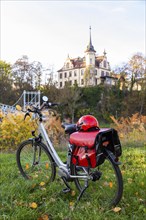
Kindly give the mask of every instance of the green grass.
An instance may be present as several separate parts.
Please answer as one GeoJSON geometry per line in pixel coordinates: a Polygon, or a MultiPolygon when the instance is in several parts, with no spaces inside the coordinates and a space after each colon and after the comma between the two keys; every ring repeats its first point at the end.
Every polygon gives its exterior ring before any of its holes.
{"type": "MultiPolygon", "coordinates": [[[[82,220],[86,219],[93,220],[118,220],[122,219],[127,220],[137,220],[146,219],[146,211],[145,207],[146,195],[146,181],[145,170],[146,166],[145,161],[145,148],[133,148],[123,147],[123,154],[121,158],[122,163],[121,168],[123,174],[124,184],[124,191],[122,199],[118,206],[122,210],[116,213],[111,209],[107,209],[99,206],[98,201],[92,201],[92,197],[88,198],[84,196],[75,208],[73,205],[76,200],[78,195],[77,190],[75,195],[67,194],[62,194],[61,191],[64,185],[57,175],[54,182],[46,186],[34,185],[33,182],[24,180],[19,173],[16,163],[15,154],[1,153],[0,158],[0,220],[36,220],[38,219],[43,220],[43,215],[46,214],[50,219],[57,220],[82,220]],[[37,208],[34,209],[29,206],[34,202],[37,204],[37,208]]],[[[67,153],[62,152],[60,154],[64,159],[66,154],[67,153]]]]}

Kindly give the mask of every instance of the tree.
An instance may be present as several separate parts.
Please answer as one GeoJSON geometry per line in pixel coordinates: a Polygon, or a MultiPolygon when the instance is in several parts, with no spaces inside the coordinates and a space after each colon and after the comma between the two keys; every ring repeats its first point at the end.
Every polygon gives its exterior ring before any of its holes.
{"type": "Polygon", "coordinates": [[[81,103],[79,103],[80,100],[82,96],[81,90],[76,83],[75,85],[71,87],[69,84],[70,83],[66,83],[65,87],[64,88],[60,90],[60,100],[61,102],[66,104],[67,105],[63,106],[62,111],[63,112],[67,115],[71,117],[72,124],[73,122],[74,124],[75,116],[75,112],[79,107],[81,103]]]}
{"type": "Polygon", "coordinates": [[[43,95],[47,96],[50,102],[60,102],[59,97],[60,97],[59,93],[60,95],[60,92],[56,85],[56,82],[55,84],[51,78],[48,80],[48,83],[44,85],[44,86],[40,88],[41,90],[42,95],[43,95]]]}
{"type": "Polygon", "coordinates": [[[94,72],[95,74],[95,69],[92,65],[88,65],[90,66],[86,67],[84,74],[85,86],[92,85],[94,85],[95,81],[94,72]]]}
{"type": "Polygon", "coordinates": [[[36,88],[39,88],[40,90],[42,80],[43,70],[42,64],[39,62],[35,61],[30,65],[32,65],[32,69],[30,70],[32,70],[32,74],[34,74],[34,85],[32,85],[36,88]]]}
{"type": "Polygon", "coordinates": [[[11,66],[10,64],[5,62],[5,61],[0,60],[0,103],[7,104],[8,104],[12,103],[12,99],[13,95],[12,90],[13,89],[12,86],[12,79],[11,70],[11,66]]]}
{"type": "Polygon", "coordinates": [[[129,88],[131,93],[133,91],[135,83],[140,79],[143,79],[146,75],[145,76],[146,72],[145,73],[146,69],[146,60],[142,54],[141,53],[137,53],[135,54],[130,58],[129,62],[128,62],[125,64],[120,68],[119,67],[118,73],[119,71],[120,75],[128,78],[130,83],[130,87],[129,88]]]}
{"type": "Polygon", "coordinates": [[[22,57],[15,62],[12,68],[13,72],[14,83],[15,83],[16,88],[20,89],[22,91],[25,89],[27,90],[30,89],[32,90],[38,87],[39,89],[41,84],[42,78],[43,68],[41,63],[36,61],[30,63],[28,57],[25,55],[22,56],[22,57]],[[25,84],[25,88],[24,87],[25,84]]]}

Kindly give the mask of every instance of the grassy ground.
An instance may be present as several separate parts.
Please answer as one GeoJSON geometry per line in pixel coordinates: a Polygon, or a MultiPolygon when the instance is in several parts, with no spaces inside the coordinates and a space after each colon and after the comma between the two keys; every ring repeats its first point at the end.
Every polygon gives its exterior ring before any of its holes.
{"type": "MultiPolygon", "coordinates": [[[[92,199],[83,198],[75,208],[74,206],[77,196],[77,192],[70,194],[62,194],[61,191],[64,186],[60,179],[57,176],[56,181],[49,185],[34,185],[31,181],[27,181],[22,178],[16,166],[15,154],[1,153],[0,156],[0,204],[0,220],[45,220],[49,219],[58,220],[82,220],[86,219],[93,220],[118,220],[122,219],[127,220],[137,220],[146,219],[146,210],[145,206],[146,196],[145,197],[146,189],[146,181],[145,170],[146,166],[145,161],[145,149],[141,148],[123,147],[123,154],[121,158],[122,163],[121,168],[124,181],[124,191],[122,200],[118,205],[119,209],[106,209],[98,205],[98,199],[93,205],[92,199]]],[[[62,151],[61,155],[65,155],[62,151]]]]}

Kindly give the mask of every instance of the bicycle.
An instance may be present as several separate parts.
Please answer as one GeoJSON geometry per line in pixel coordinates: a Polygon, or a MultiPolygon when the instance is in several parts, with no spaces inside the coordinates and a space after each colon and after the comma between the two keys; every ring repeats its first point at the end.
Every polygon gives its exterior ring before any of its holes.
{"type": "MultiPolygon", "coordinates": [[[[83,129],[85,120],[79,120],[77,124],[71,124],[63,123],[62,126],[65,130],[65,133],[69,134],[69,140],[67,154],[67,160],[65,163],[61,160],[52,143],[47,133],[43,124],[43,116],[42,112],[44,108],[53,110],[52,109],[59,104],[48,102],[48,98],[44,95],[43,99],[43,103],[41,107],[32,106],[32,108],[28,108],[24,118],[25,118],[32,113],[38,118],[39,123],[38,128],[39,133],[36,137],[35,131],[31,132],[33,137],[21,143],[18,148],[16,154],[17,164],[20,172],[25,179],[36,179],[41,182],[44,181],[45,183],[54,182],[56,174],[56,169],[58,169],[58,173],[66,186],[64,190],[65,193],[71,191],[70,183],[74,182],[76,187],[79,191],[79,195],[77,201],[79,201],[86,190],[88,192],[88,196],[93,200],[98,199],[101,203],[105,201],[106,205],[115,206],[118,204],[122,197],[123,189],[123,184],[122,175],[119,166],[120,165],[119,158],[122,153],[121,146],[117,131],[111,128],[101,129],[98,127],[91,126],[91,128],[86,130],[83,129]]],[[[85,119],[84,115],[81,119],[85,119]]],[[[92,123],[87,124],[90,126],[92,123]]],[[[91,117],[86,118],[92,119],[91,117]]],[[[92,122],[92,120],[88,121],[92,122]]]]}

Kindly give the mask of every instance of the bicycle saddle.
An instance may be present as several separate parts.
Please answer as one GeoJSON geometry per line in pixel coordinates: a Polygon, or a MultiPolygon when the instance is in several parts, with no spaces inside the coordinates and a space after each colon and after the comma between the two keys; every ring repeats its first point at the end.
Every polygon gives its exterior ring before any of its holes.
{"type": "Polygon", "coordinates": [[[68,134],[72,134],[72,133],[77,131],[77,129],[76,124],[62,123],[61,127],[62,126],[65,130],[65,133],[68,134]]]}

